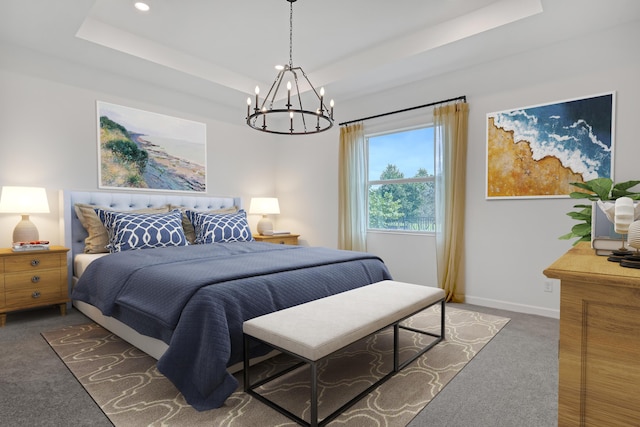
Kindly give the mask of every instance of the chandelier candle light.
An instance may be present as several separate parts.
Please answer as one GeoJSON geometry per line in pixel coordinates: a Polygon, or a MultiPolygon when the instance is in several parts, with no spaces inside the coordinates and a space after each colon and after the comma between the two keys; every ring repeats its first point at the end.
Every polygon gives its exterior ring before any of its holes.
{"type": "Polygon", "coordinates": [[[322,132],[331,128],[334,121],[333,117],[334,101],[330,101],[328,109],[324,102],[324,87],[318,93],[301,67],[294,67],[292,58],[293,34],[293,3],[297,0],[287,0],[290,4],[290,34],[289,65],[277,65],[278,74],[268,92],[260,104],[260,89],[256,85],[255,92],[255,102],[252,113],[252,101],[250,96],[247,100],[247,113],[246,122],[252,128],[264,132],[287,135],[302,135],[322,132]],[[310,96],[305,97],[306,102],[316,103],[319,107],[314,110],[304,108],[300,86],[305,80],[309,88],[310,96]],[[283,108],[274,107],[276,100],[284,99],[284,96],[278,97],[278,93],[286,76],[288,79],[286,84],[287,92],[286,97],[287,101],[283,108]],[[299,80],[299,74],[303,77],[304,81],[299,80]],[[296,90],[292,98],[292,89],[296,90]],[[310,121],[308,128],[306,120],[310,121]]]}

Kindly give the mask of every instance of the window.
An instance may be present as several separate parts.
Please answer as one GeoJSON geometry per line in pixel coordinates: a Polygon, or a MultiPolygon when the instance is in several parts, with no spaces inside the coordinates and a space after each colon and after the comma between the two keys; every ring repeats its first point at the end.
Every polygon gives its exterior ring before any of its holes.
{"type": "Polygon", "coordinates": [[[419,128],[367,136],[368,154],[368,228],[376,230],[399,230],[413,232],[435,232],[434,136],[433,126],[419,128]]]}

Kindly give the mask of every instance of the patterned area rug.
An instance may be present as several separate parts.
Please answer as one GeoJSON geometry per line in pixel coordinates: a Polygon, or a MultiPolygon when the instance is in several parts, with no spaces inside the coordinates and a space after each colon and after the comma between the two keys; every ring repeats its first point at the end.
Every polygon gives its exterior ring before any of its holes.
{"type": "MultiPolygon", "coordinates": [[[[190,407],[170,381],[157,371],[154,359],[97,325],[92,323],[47,332],[42,335],[115,426],[295,426],[294,422],[243,392],[241,373],[235,375],[241,385],[221,408],[199,412],[190,407]]],[[[329,426],[406,426],[466,364],[508,323],[509,319],[446,306],[446,338],[330,423],[329,426]]],[[[319,414],[321,418],[366,388],[375,380],[392,369],[392,333],[389,329],[353,345],[336,354],[321,367],[319,377],[319,414]]],[[[271,383],[261,392],[308,420],[309,375],[307,369],[302,368],[271,383]]],[[[408,319],[406,323],[415,328],[438,331],[439,305],[408,319]]],[[[432,338],[406,331],[401,334],[401,361],[432,338]]],[[[280,354],[252,370],[252,377],[278,370],[292,361],[280,354]]]]}

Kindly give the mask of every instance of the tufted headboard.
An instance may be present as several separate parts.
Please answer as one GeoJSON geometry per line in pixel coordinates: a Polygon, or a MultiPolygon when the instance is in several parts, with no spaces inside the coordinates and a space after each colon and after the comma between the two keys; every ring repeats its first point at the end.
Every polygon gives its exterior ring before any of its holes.
{"type": "Polygon", "coordinates": [[[79,191],[61,190],[59,204],[61,211],[60,217],[61,221],[60,225],[65,247],[70,248],[68,263],[69,267],[69,278],[73,278],[73,259],[76,254],[83,253],[85,245],[84,241],[88,234],[77,217],[74,207],[75,202],[106,207],[119,211],[125,211],[143,208],[158,207],[168,204],[186,207],[196,210],[210,210],[234,207],[242,208],[240,197],[221,197],[158,193],[152,194],[129,192],[79,191]]]}

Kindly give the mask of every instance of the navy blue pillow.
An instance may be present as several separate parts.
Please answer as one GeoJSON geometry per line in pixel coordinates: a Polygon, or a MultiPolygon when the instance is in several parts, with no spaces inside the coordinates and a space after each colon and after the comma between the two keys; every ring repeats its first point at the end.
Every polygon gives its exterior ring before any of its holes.
{"type": "Polygon", "coordinates": [[[109,243],[107,247],[111,253],[128,250],[175,246],[184,246],[188,244],[182,226],[182,213],[178,210],[174,210],[167,213],[141,214],[137,213],[117,212],[97,208],[95,211],[109,233],[109,243]]]}
{"type": "Polygon", "coordinates": [[[242,210],[232,214],[213,214],[187,210],[185,213],[194,226],[196,244],[204,244],[230,242],[252,241],[253,239],[246,217],[246,212],[242,210]]]}

